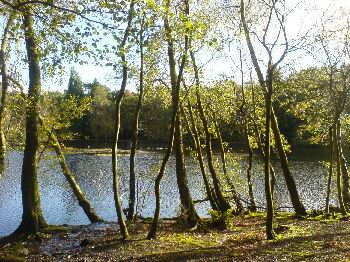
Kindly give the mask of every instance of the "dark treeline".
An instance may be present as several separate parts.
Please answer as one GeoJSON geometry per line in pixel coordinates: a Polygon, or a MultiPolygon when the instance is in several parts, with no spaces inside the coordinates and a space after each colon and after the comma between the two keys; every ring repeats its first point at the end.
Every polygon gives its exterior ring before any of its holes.
{"type": "MultiPolygon", "coordinates": [[[[68,129],[61,130],[62,136],[71,133],[63,140],[67,146],[71,145],[77,147],[108,147],[113,138],[113,102],[117,93],[96,80],[91,83],[83,83],[78,74],[72,69],[68,87],[62,92],[46,92],[47,99],[54,105],[58,105],[64,100],[75,98],[77,104],[83,100],[88,103],[86,111],[77,119],[72,122],[68,129]]],[[[295,148],[309,146],[327,146],[326,141],[324,137],[315,134],[312,130],[306,129],[304,125],[309,125],[305,118],[311,118],[313,111],[306,111],[302,117],[293,111],[298,106],[304,106],[308,103],[312,102],[309,97],[300,95],[301,91],[296,85],[294,78],[299,78],[300,84],[305,74],[314,73],[307,80],[320,89],[324,81],[322,77],[326,68],[309,68],[293,74],[283,79],[279,79],[277,84],[278,94],[274,106],[281,132],[290,146],[295,148]],[[298,100],[291,101],[291,97],[298,96],[298,100]]],[[[171,110],[168,102],[171,98],[170,90],[161,86],[152,86],[153,94],[150,89],[143,101],[143,106],[139,123],[138,135],[141,147],[165,147],[167,140],[171,110]]],[[[239,85],[231,80],[221,80],[213,83],[209,86],[204,87],[207,99],[214,99],[219,92],[233,99],[221,105],[224,110],[236,110],[229,119],[224,115],[218,115],[216,120],[220,127],[222,140],[234,149],[245,150],[244,133],[240,124],[239,114],[241,99],[241,93],[239,85]],[[236,105],[232,105],[232,101],[236,101],[236,105]]],[[[121,110],[121,121],[120,140],[122,148],[127,149],[131,146],[131,142],[136,109],[138,101],[138,93],[134,91],[126,91],[121,110]]],[[[23,143],[23,135],[12,130],[7,132],[9,146],[15,148],[23,143]]],[[[21,117],[16,111],[12,111],[10,117],[12,122],[21,123],[21,117]]],[[[246,83],[244,88],[251,93],[253,88],[258,92],[258,83],[246,83]]],[[[188,130],[184,128],[184,140],[188,148],[191,144],[191,139],[188,130]]],[[[8,102],[10,107],[17,103],[19,98],[8,102]]],[[[219,145],[216,137],[214,142],[217,152],[219,145]]],[[[217,101],[209,100],[207,106],[217,101]]],[[[54,110],[60,114],[60,106],[54,110]]],[[[349,141],[345,139],[344,146],[348,145],[349,141]]],[[[13,93],[13,97],[19,97],[19,94],[13,93]]],[[[344,138],[349,137],[345,133],[344,138]]],[[[223,102],[218,99],[218,103],[223,102]]]]}

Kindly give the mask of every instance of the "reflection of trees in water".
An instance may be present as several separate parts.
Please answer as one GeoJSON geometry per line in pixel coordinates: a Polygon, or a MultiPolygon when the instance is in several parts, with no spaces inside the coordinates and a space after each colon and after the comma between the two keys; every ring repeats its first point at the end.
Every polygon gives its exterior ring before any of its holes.
{"type": "MultiPolygon", "coordinates": [[[[93,202],[97,206],[103,203],[104,208],[111,209],[112,193],[109,182],[112,177],[109,170],[110,164],[110,157],[89,155],[72,155],[73,159],[69,159],[70,165],[75,174],[77,179],[88,196],[93,202]]],[[[324,194],[323,189],[324,179],[322,166],[315,162],[291,161],[291,168],[296,175],[296,181],[299,187],[301,187],[300,193],[308,208],[322,207],[324,194]],[[318,179],[313,179],[312,176],[317,176],[318,179]]],[[[152,192],[155,173],[154,170],[158,168],[161,153],[142,153],[137,155],[136,164],[136,169],[138,180],[139,196],[139,212],[145,216],[152,216],[153,204],[152,192]]],[[[176,215],[179,209],[179,200],[178,193],[175,182],[175,166],[174,159],[171,158],[166,170],[166,175],[162,185],[162,216],[172,216],[176,215]]],[[[194,199],[203,199],[203,187],[199,168],[196,162],[189,157],[186,158],[189,177],[189,181],[194,199]]],[[[255,158],[253,169],[254,189],[258,202],[264,205],[263,171],[261,161],[257,158],[255,158]]],[[[127,204],[128,188],[128,175],[129,162],[128,155],[123,155],[119,158],[121,194],[124,208],[127,204]]],[[[276,206],[291,206],[287,190],[284,184],[282,173],[278,163],[276,162],[277,181],[276,190],[276,206]]],[[[239,191],[243,198],[247,197],[246,194],[246,182],[244,178],[244,171],[247,165],[245,155],[237,160],[232,172],[238,175],[235,180],[239,181],[239,191]]],[[[207,205],[196,205],[202,215],[206,214],[207,209],[207,205]]]]}
{"type": "MultiPolygon", "coordinates": [[[[67,155],[67,161],[74,175],[86,196],[99,214],[106,220],[116,220],[113,202],[113,193],[111,183],[112,176],[111,171],[111,160],[109,156],[101,156],[81,154],[67,155]]],[[[87,223],[88,221],[60,170],[57,162],[44,158],[40,163],[40,174],[39,179],[44,215],[50,223],[60,224],[65,223],[87,223]]],[[[318,161],[301,161],[291,160],[290,164],[302,199],[308,209],[322,208],[324,204],[325,169],[318,161]]],[[[22,153],[9,153],[9,172],[0,179],[0,201],[7,205],[0,205],[0,220],[2,229],[8,227],[2,223],[16,224],[20,220],[21,212],[21,194],[19,186],[22,153]],[[8,218],[10,213],[12,219],[8,218]]],[[[158,167],[162,154],[151,152],[139,152],[136,159],[136,167],[138,186],[138,211],[144,216],[152,216],[154,208],[153,186],[158,167]]],[[[160,214],[164,217],[175,216],[179,210],[179,199],[176,182],[174,158],[171,158],[166,170],[166,174],[162,183],[162,209],[160,214]]],[[[189,184],[194,200],[203,199],[203,187],[199,168],[194,160],[187,156],[186,160],[189,184]]],[[[127,208],[128,194],[129,154],[119,156],[120,178],[120,185],[123,198],[123,207],[127,208]]],[[[254,192],[258,203],[264,204],[263,171],[261,161],[254,157],[253,176],[254,192]]],[[[278,162],[273,162],[277,172],[276,200],[277,206],[290,206],[288,193],[283,180],[278,162]]],[[[234,154],[238,156],[236,161],[238,166],[234,167],[236,174],[241,177],[240,193],[243,197],[247,197],[245,176],[246,162],[246,155],[234,154]]],[[[209,207],[206,202],[195,205],[199,215],[205,215],[209,207]]]]}

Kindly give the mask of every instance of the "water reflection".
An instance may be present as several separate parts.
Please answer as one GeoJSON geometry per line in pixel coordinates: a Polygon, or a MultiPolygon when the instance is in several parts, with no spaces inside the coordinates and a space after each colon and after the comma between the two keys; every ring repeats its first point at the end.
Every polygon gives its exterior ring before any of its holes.
{"type": "MultiPolygon", "coordinates": [[[[45,217],[50,224],[88,224],[89,221],[78,204],[71,189],[60,171],[58,163],[51,158],[45,158],[40,163],[39,176],[42,206],[45,217]]],[[[117,219],[113,201],[111,162],[111,157],[79,154],[67,155],[67,161],[83,191],[91,202],[98,214],[106,220],[112,221],[117,219]]],[[[0,180],[0,236],[6,235],[16,229],[20,222],[22,210],[21,201],[20,179],[22,159],[22,153],[12,152],[8,155],[9,161],[6,173],[0,180]]],[[[290,161],[292,173],[295,177],[301,198],[307,209],[321,209],[324,205],[325,193],[326,171],[322,165],[316,161],[295,161],[290,161]]],[[[154,200],[153,189],[154,181],[162,155],[154,152],[140,152],[136,158],[136,170],[138,174],[138,212],[145,217],[152,216],[154,209],[154,200]]],[[[174,158],[171,158],[161,185],[161,208],[161,217],[172,217],[177,215],[179,211],[179,200],[176,183],[174,158]]],[[[187,164],[188,178],[193,199],[204,199],[203,186],[199,169],[195,161],[188,157],[187,164]]],[[[129,155],[121,155],[118,162],[120,178],[120,189],[123,206],[127,207],[128,191],[129,155]]],[[[258,205],[264,206],[263,170],[262,165],[258,159],[254,159],[253,174],[254,190],[258,205]]],[[[276,196],[276,205],[280,207],[287,207],[291,206],[281,172],[276,162],[275,167],[277,175],[276,196]]],[[[244,156],[240,156],[236,167],[230,171],[237,173],[236,180],[240,182],[238,187],[241,194],[245,195],[246,188],[245,177],[247,164],[244,156]]],[[[199,215],[207,215],[209,204],[206,202],[196,205],[199,215]]]]}

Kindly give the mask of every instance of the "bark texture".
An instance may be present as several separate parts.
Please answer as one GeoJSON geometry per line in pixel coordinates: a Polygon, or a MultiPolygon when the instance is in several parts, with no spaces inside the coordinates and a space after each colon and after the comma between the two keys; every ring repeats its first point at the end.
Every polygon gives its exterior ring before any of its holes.
{"type": "Polygon", "coordinates": [[[333,129],[331,126],[329,129],[329,152],[330,156],[329,163],[329,169],[328,173],[327,188],[326,195],[325,212],[328,213],[329,213],[329,205],[331,189],[331,185],[333,173],[334,152],[333,133],[333,129]]]}
{"type": "Polygon", "coordinates": [[[214,116],[213,115],[216,133],[219,141],[220,156],[222,165],[223,173],[227,184],[228,184],[232,194],[236,207],[236,212],[237,214],[241,213],[244,209],[242,203],[235,186],[230,177],[227,170],[226,155],[222,137],[220,129],[214,116]]]}
{"type": "MultiPolygon", "coordinates": [[[[284,178],[286,183],[290,198],[294,209],[297,215],[303,216],[307,214],[304,206],[300,199],[296,186],[294,179],[290,171],[289,166],[288,159],[284,149],[280,132],[277,119],[272,106],[271,107],[271,126],[273,133],[276,147],[278,151],[279,156],[284,178]]],[[[245,17],[244,2],[245,1],[241,0],[240,11],[241,20],[247,44],[253,65],[255,70],[258,77],[259,83],[264,92],[265,100],[266,101],[269,92],[267,84],[268,80],[272,81],[274,72],[278,64],[278,63],[282,61],[286,52],[283,54],[277,62],[273,64],[271,60],[272,56],[270,52],[270,59],[266,76],[266,82],[265,80],[260,67],[258,61],[251,39],[250,34],[247,23],[245,17]]]]}
{"type": "Polygon", "coordinates": [[[346,215],[347,212],[346,207],[344,202],[343,189],[343,183],[341,163],[340,150],[340,145],[338,142],[339,135],[340,129],[338,124],[340,123],[336,119],[335,123],[333,135],[333,140],[335,149],[334,154],[335,152],[336,170],[336,182],[338,199],[339,207],[343,215],[346,215]]]}
{"type": "Polygon", "coordinates": [[[7,98],[9,84],[8,73],[7,63],[8,59],[7,58],[9,39],[9,35],[13,22],[15,15],[14,13],[11,13],[8,18],[6,25],[4,29],[3,37],[1,43],[0,55],[1,75],[2,79],[1,80],[2,93],[1,97],[0,112],[0,177],[4,173],[5,169],[6,153],[7,150],[6,141],[4,130],[5,129],[4,124],[5,116],[6,112],[7,98]]]}
{"type": "MultiPolygon", "coordinates": [[[[168,142],[167,149],[163,158],[160,169],[155,181],[155,185],[154,189],[155,191],[156,205],[153,220],[148,234],[146,239],[152,239],[156,238],[158,224],[160,213],[160,184],[165,172],[166,165],[169,159],[173,149],[174,140],[176,124],[176,120],[179,109],[180,85],[186,61],[187,53],[189,45],[189,36],[185,33],[185,39],[184,49],[183,53],[181,57],[181,61],[178,75],[176,72],[176,64],[175,55],[174,40],[172,36],[172,31],[169,23],[169,19],[168,14],[165,14],[163,18],[166,37],[169,69],[171,83],[172,97],[172,113],[170,125],[170,130],[168,142]]],[[[185,1],[185,5],[186,15],[188,15],[189,10],[188,1],[185,1]]],[[[165,0],[165,6],[169,9],[170,7],[170,0],[165,0]]]]}
{"type": "Polygon", "coordinates": [[[140,40],[140,72],[139,89],[139,93],[137,105],[135,113],[133,126],[132,143],[130,153],[130,165],[129,194],[129,202],[128,213],[127,217],[128,221],[132,221],[134,217],[135,213],[136,194],[136,180],[135,163],[136,151],[138,143],[139,120],[141,111],[143,97],[144,87],[144,60],[143,31],[144,17],[142,17],[141,22],[140,37],[139,42],[140,40]]]}
{"type": "Polygon", "coordinates": [[[188,181],[186,171],[184,155],[183,142],[181,123],[181,119],[180,114],[177,114],[175,122],[174,146],[176,162],[176,174],[179,193],[180,197],[181,207],[181,216],[188,227],[195,227],[199,221],[199,217],[196,212],[188,185],[188,181]]]}
{"type": "Polygon", "coordinates": [[[37,154],[39,145],[38,132],[39,110],[39,100],[41,89],[41,82],[39,46],[38,45],[35,34],[33,15],[28,10],[23,16],[23,24],[25,31],[25,39],[29,70],[29,83],[28,98],[26,112],[26,137],[23,161],[21,181],[22,199],[23,211],[21,224],[15,233],[18,232],[22,232],[30,234],[39,232],[42,228],[48,226],[43,216],[40,201],[40,197],[38,179],[38,163],[37,154]]]}
{"type": "Polygon", "coordinates": [[[190,134],[195,152],[196,152],[196,156],[201,172],[206,192],[208,200],[209,200],[211,207],[214,210],[218,210],[218,207],[216,202],[212,194],[212,191],[206,170],[203,157],[202,146],[200,140],[198,129],[195,122],[194,117],[193,111],[190,103],[188,101],[188,108],[190,119],[190,124],[186,116],[185,112],[183,113],[185,121],[187,126],[188,132],[190,134]]]}
{"type": "Polygon", "coordinates": [[[252,177],[252,171],[253,155],[253,151],[250,145],[248,134],[248,129],[246,125],[245,126],[245,133],[246,143],[248,154],[248,166],[246,171],[247,175],[248,192],[249,196],[249,205],[248,209],[252,212],[256,212],[257,210],[254,194],[253,190],[252,177]]]}
{"type": "Polygon", "coordinates": [[[273,205],[273,198],[270,177],[270,160],[271,156],[270,151],[270,135],[271,123],[272,101],[272,79],[268,79],[268,92],[265,98],[265,111],[266,109],[265,116],[265,157],[264,162],[265,184],[265,192],[267,212],[266,221],[266,235],[268,240],[274,239],[275,237],[273,226],[273,214],[274,210],[273,205]]]}
{"type": "Polygon", "coordinates": [[[62,151],[61,146],[56,136],[53,132],[50,132],[50,140],[58,158],[63,174],[68,182],[73,191],[73,192],[77,199],[79,204],[89,219],[91,223],[102,222],[103,220],[98,216],[93,208],[85,196],[71,171],[67,164],[65,157],[62,151]]]}
{"type": "Polygon", "coordinates": [[[212,142],[212,135],[209,130],[209,126],[206,114],[205,114],[201,99],[199,88],[200,86],[199,75],[198,68],[196,64],[194,53],[190,50],[191,59],[196,81],[196,95],[197,105],[199,113],[200,118],[202,122],[205,134],[206,146],[206,152],[208,168],[211,175],[212,180],[215,194],[215,198],[218,205],[218,207],[221,212],[225,212],[232,207],[230,205],[225,198],[220,187],[220,182],[216,171],[213,163],[212,142]]]}
{"type": "Polygon", "coordinates": [[[128,68],[126,59],[125,48],[131,29],[132,25],[132,21],[134,16],[134,8],[135,2],[132,0],[130,3],[129,12],[128,10],[127,26],[125,29],[123,39],[119,47],[119,50],[122,63],[122,80],[121,87],[117,95],[115,103],[115,123],[113,139],[112,156],[113,187],[115,207],[118,218],[118,222],[123,239],[128,239],[129,235],[127,227],[124,219],[123,214],[122,206],[119,194],[119,183],[117,159],[118,145],[120,126],[120,113],[121,105],[124,95],[127,82],[128,74],[128,68]]]}

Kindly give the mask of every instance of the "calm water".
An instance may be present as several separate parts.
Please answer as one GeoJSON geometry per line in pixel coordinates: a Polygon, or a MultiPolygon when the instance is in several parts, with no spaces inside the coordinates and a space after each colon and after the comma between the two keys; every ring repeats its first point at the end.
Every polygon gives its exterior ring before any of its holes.
{"type": "MultiPolygon", "coordinates": [[[[50,224],[88,224],[89,221],[78,204],[56,161],[49,155],[40,162],[39,176],[42,206],[45,217],[50,224]]],[[[117,217],[115,212],[113,200],[111,164],[111,157],[80,154],[67,155],[67,160],[79,184],[98,214],[105,220],[116,221],[117,217]]],[[[10,233],[16,229],[20,222],[22,210],[21,203],[20,178],[22,159],[22,153],[10,152],[8,158],[8,166],[6,174],[0,178],[0,236],[10,233]]],[[[297,161],[290,161],[292,173],[295,177],[301,198],[307,209],[319,209],[324,206],[325,192],[326,171],[319,161],[297,161]]],[[[138,213],[145,217],[152,216],[154,209],[153,183],[162,155],[155,152],[142,152],[137,155],[138,189],[138,213]]],[[[175,217],[179,212],[179,200],[176,183],[174,159],[171,159],[167,167],[166,173],[161,185],[162,191],[162,203],[161,217],[175,217]]],[[[191,191],[194,200],[204,198],[202,181],[198,166],[189,156],[187,162],[188,177],[191,191]]],[[[128,190],[128,177],[129,159],[128,155],[120,155],[119,159],[121,196],[124,208],[127,206],[128,190]]],[[[259,206],[264,205],[263,171],[261,163],[256,159],[253,167],[255,195],[259,206]]],[[[245,169],[247,165],[244,154],[237,157],[236,164],[231,171],[236,173],[236,182],[243,197],[246,197],[245,169]]],[[[277,173],[276,200],[276,205],[280,207],[291,206],[286,189],[283,183],[283,178],[277,164],[275,164],[277,173]]],[[[199,214],[205,216],[210,206],[207,202],[196,205],[199,214]]]]}

